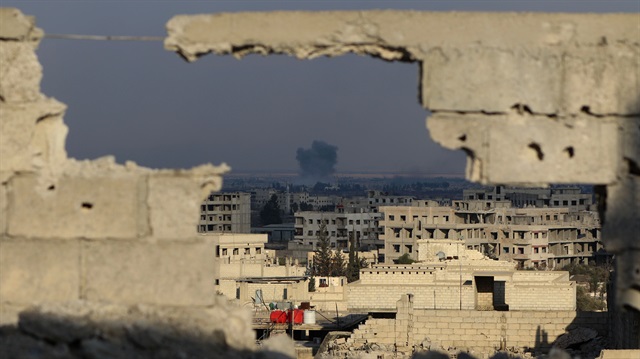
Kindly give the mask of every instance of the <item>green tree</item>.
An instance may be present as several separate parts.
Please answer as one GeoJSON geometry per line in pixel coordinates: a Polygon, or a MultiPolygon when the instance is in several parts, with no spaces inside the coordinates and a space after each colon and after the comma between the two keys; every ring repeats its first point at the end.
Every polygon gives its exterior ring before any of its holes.
{"type": "Polygon", "coordinates": [[[263,225],[278,224],[282,223],[281,212],[278,202],[277,195],[273,194],[270,199],[263,208],[260,212],[260,218],[263,225]]]}
{"type": "Polygon", "coordinates": [[[350,283],[359,280],[359,276],[361,265],[361,261],[359,260],[357,250],[356,252],[355,238],[352,231],[350,239],[349,258],[346,271],[347,281],[350,283]]]}
{"type": "Polygon", "coordinates": [[[343,276],[345,275],[346,265],[345,259],[341,251],[336,251],[332,257],[331,270],[331,276],[337,277],[338,276],[343,276]]]}
{"type": "Polygon", "coordinates": [[[318,229],[317,239],[318,243],[317,250],[315,251],[313,267],[313,275],[322,276],[330,276],[332,271],[333,263],[333,258],[330,247],[330,239],[328,235],[324,221],[320,221],[319,230],[318,229]]]}
{"type": "Polygon", "coordinates": [[[408,253],[405,253],[396,260],[394,262],[397,264],[411,264],[415,261],[412,259],[411,259],[408,253]]]}

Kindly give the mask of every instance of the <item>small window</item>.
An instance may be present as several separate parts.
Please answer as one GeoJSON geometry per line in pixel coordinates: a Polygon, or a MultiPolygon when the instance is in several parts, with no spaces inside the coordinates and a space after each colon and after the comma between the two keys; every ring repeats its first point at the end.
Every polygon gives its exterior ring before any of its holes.
{"type": "Polygon", "coordinates": [[[399,253],[400,251],[400,245],[393,245],[393,249],[395,253],[399,253]]]}
{"type": "Polygon", "coordinates": [[[249,249],[248,247],[244,249],[244,254],[246,255],[250,255],[250,247],[249,249]]]}
{"type": "Polygon", "coordinates": [[[239,255],[239,250],[238,248],[234,248],[233,251],[233,255],[239,255]]]}
{"type": "Polygon", "coordinates": [[[313,224],[313,219],[309,219],[308,222],[309,224],[313,224]]]}
{"type": "Polygon", "coordinates": [[[390,221],[394,221],[395,220],[395,216],[393,215],[389,215],[389,219],[390,221]]]}
{"type": "Polygon", "coordinates": [[[224,256],[228,255],[228,253],[227,248],[223,248],[222,251],[222,256],[224,256]]]}
{"type": "Polygon", "coordinates": [[[309,236],[312,236],[313,235],[313,231],[311,230],[309,230],[308,233],[309,236]]]}
{"type": "Polygon", "coordinates": [[[406,221],[406,216],[405,215],[401,215],[400,218],[401,221],[406,221]]]}
{"type": "Polygon", "coordinates": [[[257,249],[256,247],[256,254],[261,254],[262,248],[258,247],[257,249]]]}

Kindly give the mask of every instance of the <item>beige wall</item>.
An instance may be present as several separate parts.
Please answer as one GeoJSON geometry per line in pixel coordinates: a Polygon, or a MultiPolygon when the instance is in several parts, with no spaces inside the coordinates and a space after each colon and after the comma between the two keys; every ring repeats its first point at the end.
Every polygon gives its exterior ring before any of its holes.
{"type": "Polygon", "coordinates": [[[430,309],[493,309],[494,304],[508,304],[510,310],[576,310],[576,288],[574,282],[569,281],[568,273],[557,271],[549,272],[515,271],[512,264],[506,262],[489,260],[472,260],[470,261],[446,261],[429,264],[425,263],[413,265],[383,265],[361,270],[360,280],[349,284],[347,288],[348,304],[349,308],[355,310],[364,310],[375,309],[390,310],[395,308],[397,299],[404,294],[413,294],[413,301],[415,308],[430,309]],[[492,293],[478,293],[477,277],[490,277],[501,284],[493,284],[492,293]]]}
{"type": "MultiPolygon", "coordinates": [[[[491,312],[461,310],[422,310],[414,309],[412,315],[414,322],[412,328],[413,345],[419,345],[426,341],[437,347],[433,349],[454,347],[460,350],[468,349],[481,354],[493,354],[503,343],[504,347],[533,348],[548,349],[551,343],[570,328],[581,326],[596,329],[600,335],[607,335],[607,313],[595,313],[568,311],[529,312],[525,311],[491,312]]],[[[397,324],[395,319],[369,319],[355,331],[350,340],[355,344],[366,343],[381,343],[387,345],[395,344],[397,324]]]]}

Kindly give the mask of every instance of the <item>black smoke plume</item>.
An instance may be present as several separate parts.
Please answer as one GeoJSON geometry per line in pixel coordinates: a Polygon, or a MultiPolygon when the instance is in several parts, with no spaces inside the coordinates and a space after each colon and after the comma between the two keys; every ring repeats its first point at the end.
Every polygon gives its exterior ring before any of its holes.
{"type": "Polygon", "coordinates": [[[298,148],[297,151],[296,158],[299,163],[301,176],[305,177],[318,179],[327,177],[335,172],[335,166],[337,162],[337,146],[330,145],[323,141],[313,141],[310,149],[298,148]]]}

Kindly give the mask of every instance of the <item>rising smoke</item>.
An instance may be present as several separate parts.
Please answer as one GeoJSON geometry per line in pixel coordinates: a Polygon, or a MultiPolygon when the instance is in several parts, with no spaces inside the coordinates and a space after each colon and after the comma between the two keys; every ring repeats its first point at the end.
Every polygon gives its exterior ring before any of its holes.
{"type": "Polygon", "coordinates": [[[329,176],[335,172],[335,166],[337,162],[337,146],[330,145],[323,141],[313,141],[310,149],[298,148],[297,151],[296,158],[299,164],[301,176],[306,178],[321,179],[329,176]]]}

